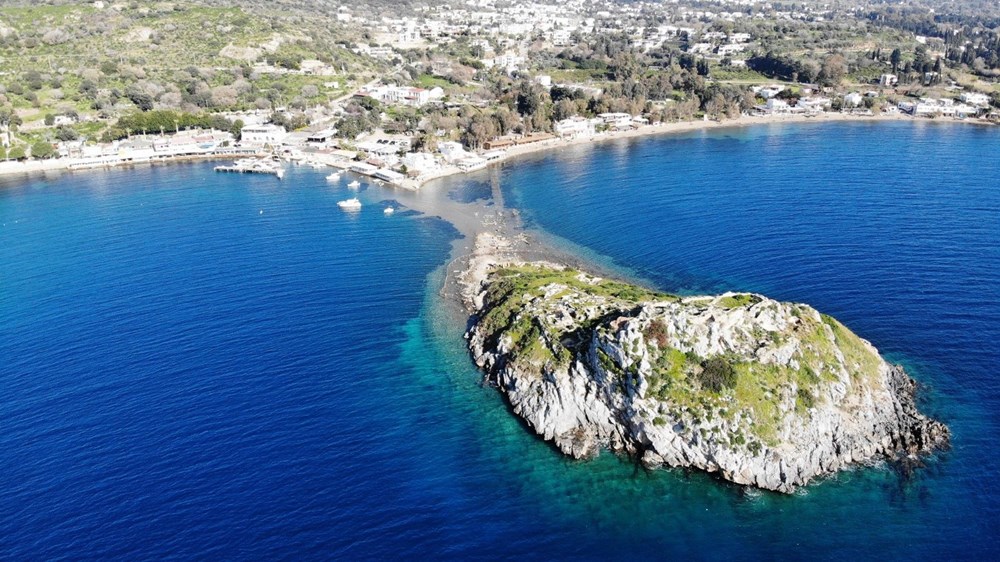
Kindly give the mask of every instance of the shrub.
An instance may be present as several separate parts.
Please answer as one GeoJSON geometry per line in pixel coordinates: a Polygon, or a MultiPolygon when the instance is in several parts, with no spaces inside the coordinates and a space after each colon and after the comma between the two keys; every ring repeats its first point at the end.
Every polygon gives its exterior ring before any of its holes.
{"type": "Polygon", "coordinates": [[[64,125],[62,125],[57,128],[56,133],[56,138],[61,141],[70,141],[77,140],[79,137],[78,133],[72,128],[64,125]]]}
{"type": "Polygon", "coordinates": [[[24,147],[20,145],[10,148],[6,154],[6,158],[10,160],[18,160],[18,161],[26,159],[26,152],[24,147]]]}
{"type": "Polygon", "coordinates": [[[715,392],[719,392],[726,388],[734,388],[736,384],[736,372],[730,362],[723,358],[719,357],[714,357],[701,363],[702,370],[698,376],[699,380],[704,388],[711,390],[715,392]]]}
{"type": "Polygon", "coordinates": [[[815,399],[811,392],[805,388],[799,387],[797,391],[797,405],[803,409],[807,409],[812,408],[815,404],[815,399]]]}
{"type": "Polygon", "coordinates": [[[658,348],[665,348],[668,343],[667,327],[661,319],[654,319],[647,327],[644,334],[647,339],[655,342],[658,348]]]}

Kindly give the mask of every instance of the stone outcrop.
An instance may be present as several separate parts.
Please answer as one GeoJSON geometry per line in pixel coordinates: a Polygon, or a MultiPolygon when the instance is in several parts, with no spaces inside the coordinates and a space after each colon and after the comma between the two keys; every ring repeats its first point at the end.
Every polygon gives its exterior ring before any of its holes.
{"type": "Polygon", "coordinates": [[[605,448],[637,456],[647,467],[689,467],[713,472],[732,482],[783,492],[852,464],[883,458],[910,459],[949,444],[948,428],[918,412],[914,398],[915,384],[900,367],[886,363],[871,344],[857,337],[841,324],[806,305],[778,302],[759,295],[730,293],[711,297],[674,297],[548,264],[495,264],[481,254],[474,259],[466,280],[466,297],[475,319],[467,335],[473,359],[506,395],[514,412],[565,454],[587,459],[605,448]]]}

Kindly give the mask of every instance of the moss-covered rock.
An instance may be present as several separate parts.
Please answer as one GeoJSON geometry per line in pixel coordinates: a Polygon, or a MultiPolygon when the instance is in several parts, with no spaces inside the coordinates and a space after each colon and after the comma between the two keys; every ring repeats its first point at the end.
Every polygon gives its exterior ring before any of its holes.
{"type": "Polygon", "coordinates": [[[495,267],[480,283],[479,306],[469,337],[474,358],[506,394],[514,410],[547,439],[575,457],[593,456],[603,447],[641,453],[648,465],[691,466],[718,473],[731,481],[784,491],[851,463],[872,458],[933,449],[948,442],[947,428],[917,413],[912,396],[913,383],[899,368],[887,364],[872,346],[832,318],[805,305],[778,302],[759,295],[734,292],[715,297],[678,297],[548,264],[520,264],[495,267]]]}

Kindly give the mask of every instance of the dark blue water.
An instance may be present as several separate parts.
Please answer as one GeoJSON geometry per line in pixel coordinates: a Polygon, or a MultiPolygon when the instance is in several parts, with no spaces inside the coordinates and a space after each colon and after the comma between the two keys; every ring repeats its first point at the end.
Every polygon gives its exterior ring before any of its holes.
{"type": "MultiPolygon", "coordinates": [[[[592,462],[571,462],[528,433],[492,389],[483,388],[463,349],[461,316],[438,295],[456,231],[442,220],[413,213],[381,214],[383,199],[413,197],[372,188],[360,194],[365,206],[357,216],[338,211],[336,201],[350,196],[344,187],[326,185],[321,171],[293,169],[285,180],[216,175],[208,164],[79,174],[5,182],[0,201],[0,559],[99,558],[305,559],[410,557],[630,558],[637,555],[718,558],[843,556],[983,557],[997,554],[1000,398],[996,385],[1000,335],[1000,132],[972,127],[852,124],[748,129],[616,143],[533,157],[478,176],[498,178],[508,204],[515,204],[553,242],[666,289],[690,292],[735,288],[809,303],[840,318],[925,382],[924,407],[952,425],[955,447],[906,480],[884,465],[848,471],[790,497],[751,492],[685,471],[645,472],[607,454],[592,462]]],[[[417,198],[454,189],[453,200],[472,201],[492,193],[474,178],[442,181],[417,198]]]]}

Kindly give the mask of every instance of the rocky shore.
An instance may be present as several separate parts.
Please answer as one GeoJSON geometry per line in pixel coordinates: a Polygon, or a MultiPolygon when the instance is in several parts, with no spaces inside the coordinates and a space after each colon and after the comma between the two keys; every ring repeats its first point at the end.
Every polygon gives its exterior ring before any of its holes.
{"type": "Polygon", "coordinates": [[[646,467],[690,467],[712,472],[731,482],[787,493],[821,475],[832,473],[849,465],[881,459],[912,461],[949,443],[948,427],[919,413],[915,401],[916,383],[899,367],[885,362],[874,347],[832,318],[802,304],[778,302],[757,294],[733,293],[700,297],[677,297],[594,276],[555,263],[523,261],[517,257],[516,245],[497,235],[482,234],[461,278],[464,300],[474,318],[466,337],[474,360],[506,396],[515,414],[523,418],[538,434],[574,458],[590,458],[605,448],[637,457],[646,467]]]}

